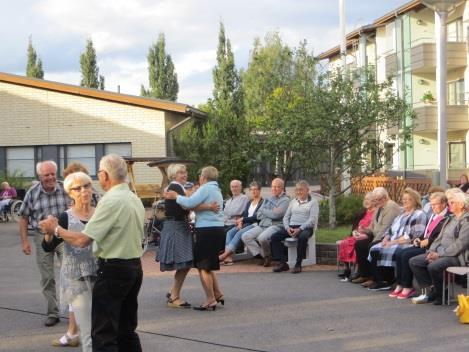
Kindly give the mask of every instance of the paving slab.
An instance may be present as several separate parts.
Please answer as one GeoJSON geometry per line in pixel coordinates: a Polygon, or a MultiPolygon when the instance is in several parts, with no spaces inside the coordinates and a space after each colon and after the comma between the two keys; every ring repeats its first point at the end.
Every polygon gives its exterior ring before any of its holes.
{"type": "MultiPolygon", "coordinates": [[[[139,297],[139,331],[144,351],[175,352],[186,351],[201,352],[264,351],[269,352],[354,351],[413,351],[440,352],[445,350],[453,352],[469,351],[469,325],[461,325],[452,311],[455,306],[412,305],[409,300],[390,299],[385,292],[372,292],[353,284],[340,282],[333,266],[314,266],[306,268],[303,273],[296,275],[289,273],[272,273],[270,268],[259,267],[254,261],[241,262],[229,267],[223,267],[219,273],[219,279],[226,298],[225,306],[221,306],[214,312],[200,312],[189,309],[172,309],[165,306],[165,295],[172,282],[172,274],[159,272],[158,265],[153,261],[154,254],[150,250],[143,258],[144,280],[139,297]]],[[[21,251],[17,224],[0,222],[0,351],[60,351],[64,349],[50,347],[50,341],[64,333],[67,322],[65,318],[57,325],[50,328],[43,326],[45,302],[40,292],[34,255],[25,257],[21,251]]],[[[197,272],[192,269],[184,286],[183,297],[194,304],[200,304],[204,298],[197,272]]]]}

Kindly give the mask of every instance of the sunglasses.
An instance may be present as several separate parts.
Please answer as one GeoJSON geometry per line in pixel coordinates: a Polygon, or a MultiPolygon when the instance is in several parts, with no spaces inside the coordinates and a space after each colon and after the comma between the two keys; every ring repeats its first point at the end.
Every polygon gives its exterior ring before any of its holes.
{"type": "Polygon", "coordinates": [[[91,189],[91,183],[87,183],[87,184],[80,186],[70,188],[70,190],[74,191],[79,192],[83,189],[83,190],[87,190],[91,189]]]}

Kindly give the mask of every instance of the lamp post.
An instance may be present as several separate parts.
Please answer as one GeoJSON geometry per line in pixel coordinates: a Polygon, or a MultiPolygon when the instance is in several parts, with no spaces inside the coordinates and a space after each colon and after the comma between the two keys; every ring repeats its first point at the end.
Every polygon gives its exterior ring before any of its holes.
{"type": "Polygon", "coordinates": [[[438,151],[439,175],[439,185],[445,187],[447,183],[447,152],[446,147],[447,137],[446,118],[447,96],[447,87],[446,83],[447,77],[446,57],[447,27],[447,22],[448,14],[452,11],[465,0],[423,0],[422,3],[429,8],[435,11],[435,25],[436,47],[437,62],[436,73],[437,97],[438,125],[438,151]]]}

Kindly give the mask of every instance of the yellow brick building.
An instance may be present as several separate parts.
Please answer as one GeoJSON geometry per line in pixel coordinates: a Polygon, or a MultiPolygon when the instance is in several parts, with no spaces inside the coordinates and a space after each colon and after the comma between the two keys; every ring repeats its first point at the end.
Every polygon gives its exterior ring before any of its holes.
{"type": "MultiPolygon", "coordinates": [[[[171,137],[174,131],[192,118],[205,118],[204,113],[186,104],[127,95],[8,74],[0,72],[0,170],[6,170],[10,173],[18,171],[29,177],[35,177],[34,164],[40,160],[52,159],[57,162],[60,170],[73,161],[78,161],[87,166],[92,176],[96,176],[99,160],[103,155],[113,152],[126,157],[164,157],[173,155],[171,137]]],[[[134,165],[137,182],[146,183],[159,183],[161,176],[157,170],[142,163],[134,165]]]]}

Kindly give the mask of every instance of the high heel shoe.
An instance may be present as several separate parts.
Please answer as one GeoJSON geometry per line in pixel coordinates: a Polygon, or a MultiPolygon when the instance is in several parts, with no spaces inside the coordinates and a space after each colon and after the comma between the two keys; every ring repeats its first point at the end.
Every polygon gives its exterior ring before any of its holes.
{"type": "Polygon", "coordinates": [[[220,296],[216,298],[216,302],[219,303],[221,303],[224,307],[225,301],[224,296],[222,295],[220,295],[220,296]]]}
{"type": "Polygon", "coordinates": [[[215,311],[217,306],[217,302],[213,302],[213,303],[206,305],[201,305],[197,307],[193,307],[194,310],[203,311],[215,311]]]}

